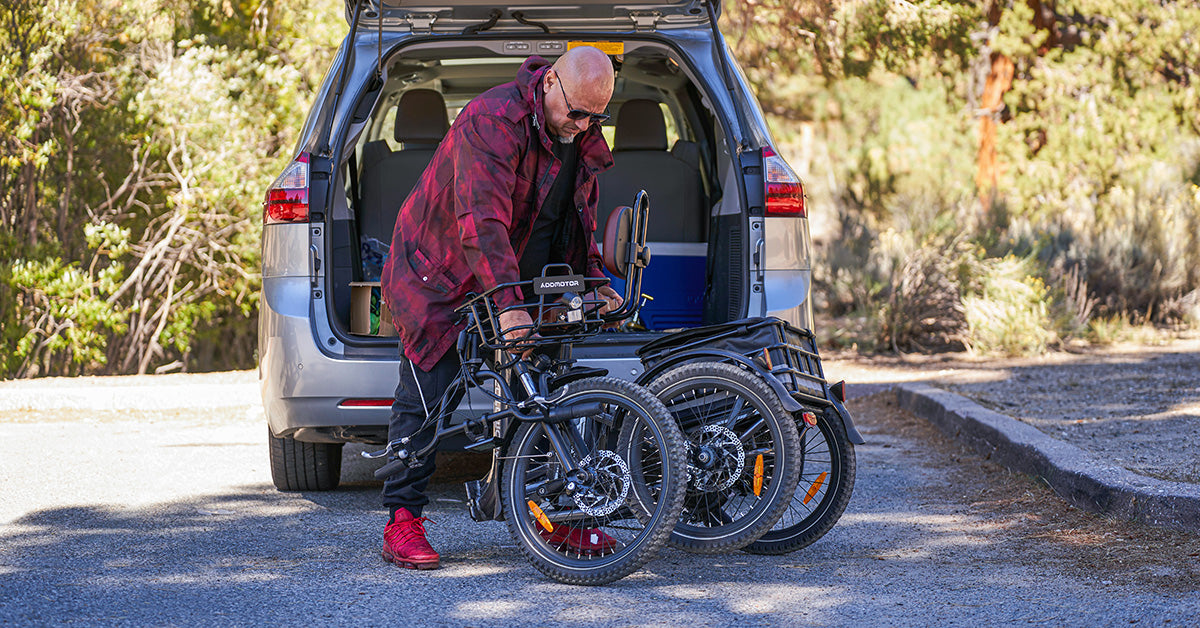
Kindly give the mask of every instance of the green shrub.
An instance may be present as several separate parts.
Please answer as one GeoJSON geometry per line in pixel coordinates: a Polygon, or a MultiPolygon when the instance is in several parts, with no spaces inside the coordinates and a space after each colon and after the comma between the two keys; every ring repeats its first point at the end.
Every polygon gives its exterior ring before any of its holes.
{"type": "Polygon", "coordinates": [[[1171,326],[1200,324],[1200,121],[1199,54],[1192,33],[1200,31],[1200,8],[1192,3],[1115,3],[1105,0],[1060,3],[1053,34],[1024,3],[999,4],[1000,25],[989,30],[979,4],[931,0],[918,3],[756,0],[745,7],[729,8],[730,18],[744,26],[733,40],[740,56],[753,60],[747,75],[757,84],[777,141],[805,181],[816,250],[814,272],[815,304],[830,314],[855,318],[852,327],[869,336],[857,340],[838,334],[840,343],[903,350],[955,345],[921,338],[920,318],[946,325],[945,339],[966,311],[971,325],[962,340],[979,351],[1036,352],[1061,341],[1106,337],[1089,326],[1090,321],[1133,320],[1171,326]],[[1015,78],[996,115],[998,178],[986,209],[974,183],[979,145],[980,99],[993,55],[1004,54],[1015,66],[1015,78]],[[982,248],[980,282],[958,285],[962,299],[955,300],[947,271],[957,257],[946,248],[953,240],[982,248]],[[770,7],[784,12],[773,16],[747,15],[746,10],[770,7]]]}
{"type": "Polygon", "coordinates": [[[966,343],[968,349],[975,353],[1017,355],[1042,352],[1058,339],[1049,315],[1047,300],[1048,290],[1042,280],[1035,275],[1035,265],[1030,258],[1009,257],[984,259],[978,268],[983,273],[973,278],[962,299],[968,331],[966,343]]]}
{"type": "Polygon", "coordinates": [[[0,209],[0,244],[8,255],[0,265],[0,377],[173,369],[251,367],[257,305],[261,201],[265,189],[287,160],[316,87],[345,28],[341,1],[311,0],[282,4],[205,1],[189,4],[152,0],[124,4],[81,0],[48,6],[27,0],[15,0],[0,10],[9,28],[0,31],[0,209]],[[204,358],[192,366],[194,352],[204,358]]]}
{"type": "Polygon", "coordinates": [[[917,351],[924,352],[962,349],[970,340],[968,320],[961,295],[964,279],[971,275],[975,260],[969,246],[960,240],[941,246],[930,245],[917,248],[899,268],[891,283],[890,296],[880,315],[881,322],[878,339],[878,346],[906,352],[917,351]]]}
{"type": "Polygon", "coordinates": [[[121,259],[129,253],[129,232],[108,223],[89,225],[86,230],[88,244],[94,255],[88,267],[58,259],[44,260],[16,260],[7,270],[5,280],[12,287],[19,317],[19,327],[25,332],[15,344],[11,359],[18,378],[42,374],[77,374],[97,371],[108,362],[108,340],[110,335],[123,333],[127,328],[128,313],[110,299],[123,278],[125,267],[121,259]]]}

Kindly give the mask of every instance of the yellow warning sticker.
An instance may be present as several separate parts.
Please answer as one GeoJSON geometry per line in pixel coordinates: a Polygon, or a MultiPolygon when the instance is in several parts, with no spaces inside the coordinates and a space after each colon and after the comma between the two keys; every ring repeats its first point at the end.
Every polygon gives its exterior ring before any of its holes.
{"type": "Polygon", "coordinates": [[[590,46],[598,48],[607,55],[624,55],[624,42],[600,41],[595,42],[575,41],[569,41],[567,47],[568,50],[581,46],[590,46]]]}

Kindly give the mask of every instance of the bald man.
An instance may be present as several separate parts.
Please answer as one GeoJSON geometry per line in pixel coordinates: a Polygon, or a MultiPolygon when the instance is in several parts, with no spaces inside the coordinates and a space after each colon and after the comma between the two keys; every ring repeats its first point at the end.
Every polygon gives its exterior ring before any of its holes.
{"type": "MultiPolygon", "coordinates": [[[[410,448],[419,449],[429,444],[433,431],[419,429],[461,368],[455,345],[462,326],[454,321],[453,310],[464,302],[467,294],[540,275],[546,263],[564,263],[585,276],[603,277],[600,255],[593,241],[598,197],[597,174],[612,166],[612,156],[600,130],[614,86],[613,66],[606,55],[594,47],[572,48],[551,66],[544,58],[531,57],[521,66],[514,81],[495,87],[472,100],[457,117],[399,213],[382,279],[383,293],[402,341],[403,351],[388,440],[411,436],[410,448]]],[[[440,559],[427,540],[422,509],[429,502],[424,492],[435,466],[432,456],[423,466],[403,470],[385,481],[382,501],[391,512],[382,553],[387,561],[411,569],[437,569],[440,559]]],[[[579,552],[605,551],[610,541],[601,533],[553,540],[573,544],[579,552]]],[[[495,294],[500,309],[521,303],[529,296],[516,287],[495,294]]],[[[525,310],[513,310],[500,316],[504,330],[533,323],[525,310]]],[[[621,307],[621,298],[607,284],[596,291],[606,302],[602,312],[621,307]]],[[[451,409],[461,401],[462,391],[449,401],[451,409]]]]}

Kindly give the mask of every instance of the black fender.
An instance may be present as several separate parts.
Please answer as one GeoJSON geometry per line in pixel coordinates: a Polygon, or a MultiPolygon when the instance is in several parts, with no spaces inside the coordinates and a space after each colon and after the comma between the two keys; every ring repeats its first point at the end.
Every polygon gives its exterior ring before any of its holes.
{"type": "Polygon", "coordinates": [[[473,520],[479,522],[505,520],[499,492],[499,479],[502,469],[502,463],[515,432],[520,422],[510,419],[502,419],[496,429],[499,442],[492,452],[491,466],[487,474],[482,478],[465,483],[469,513],[473,520]]]}
{"type": "Polygon", "coordinates": [[[553,391],[569,383],[592,377],[603,377],[609,374],[608,369],[576,366],[567,370],[566,372],[550,377],[546,384],[546,390],[553,391]]]}
{"type": "MultiPolygon", "coordinates": [[[[849,441],[856,445],[861,445],[867,443],[856,428],[849,412],[841,400],[841,394],[835,393],[827,382],[824,386],[826,397],[830,404],[826,411],[830,409],[841,419],[849,441]]],[[[844,390],[844,383],[838,382],[843,385],[842,389],[844,390]]]]}
{"type": "Polygon", "coordinates": [[[731,351],[707,348],[698,348],[670,355],[646,369],[644,373],[635,380],[637,384],[645,386],[667,370],[688,362],[704,361],[731,362],[748,369],[760,376],[774,390],[785,409],[791,414],[805,408],[796,401],[776,376],[746,356],[731,351]]]}
{"type": "MultiPolygon", "coordinates": [[[[808,409],[794,398],[776,376],[746,356],[730,351],[707,348],[699,348],[671,355],[649,367],[634,383],[645,386],[667,370],[688,362],[707,361],[733,362],[751,370],[763,378],[776,393],[785,409],[790,413],[797,413],[808,409]]],[[[849,412],[840,398],[840,392],[835,392],[829,382],[824,382],[823,387],[825,398],[822,402],[823,411],[832,410],[833,414],[842,421],[849,441],[857,445],[865,444],[865,440],[857,429],[849,412]]],[[[812,401],[817,401],[815,397],[808,396],[812,401]]]]}

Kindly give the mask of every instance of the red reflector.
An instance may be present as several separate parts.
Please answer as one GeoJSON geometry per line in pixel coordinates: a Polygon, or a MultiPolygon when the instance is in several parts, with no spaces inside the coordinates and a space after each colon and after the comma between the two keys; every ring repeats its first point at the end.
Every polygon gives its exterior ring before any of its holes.
{"type": "Polygon", "coordinates": [[[339,407],[388,407],[392,405],[394,400],[390,398],[384,399],[346,399],[339,403],[339,407]]]}
{"type": "Polygon", "coordinates": [[[799,178],[783,158],[769,146],[762,149],[763,171],[765,191],[766,215],[777,217],[806,217],[806,210],[803,186],[799,178]]]}
{"type": "Polygon", "coordinates": [[[817,423],[817,419],[815,413],[811,412],[803,412],[802,417],[803,421],[810,427],[815,427],[817,423]]]}

